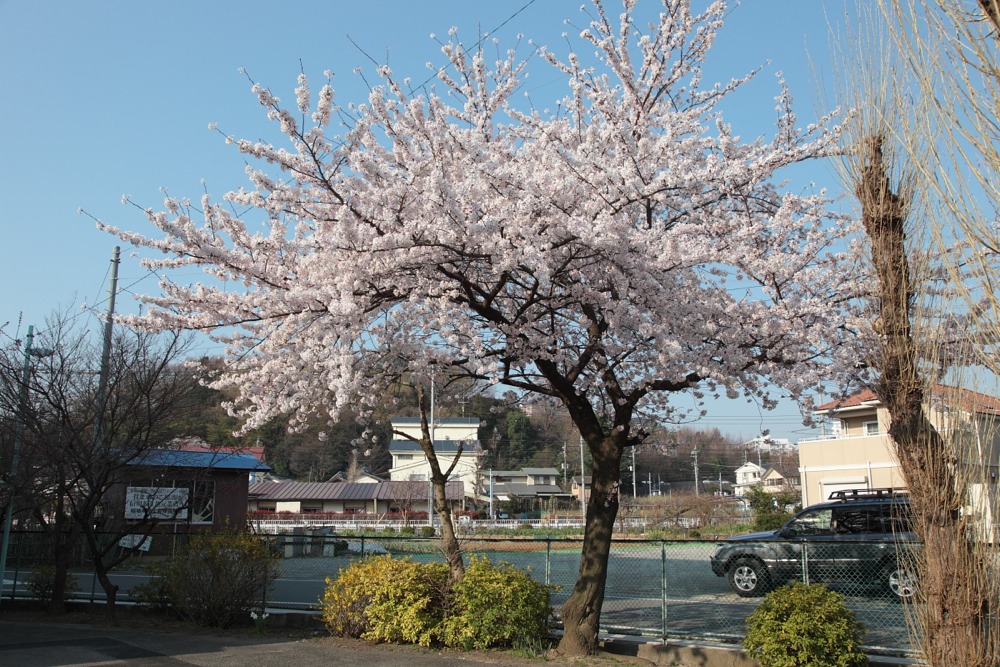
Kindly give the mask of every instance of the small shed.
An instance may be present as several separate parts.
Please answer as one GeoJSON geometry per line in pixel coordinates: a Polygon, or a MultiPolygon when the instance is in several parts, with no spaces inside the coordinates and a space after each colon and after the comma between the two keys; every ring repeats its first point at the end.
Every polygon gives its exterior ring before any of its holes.
{"type": "MultiPolygon", "coordinates": [[[[125,522],[151,520],[175,533],[197,530],[218,530],[228,527],[240,528],[246,525],[248,489],[252,475],[271,469],[250,454],[159,449],[152,449],[133,459],[125,468],[126,476],[117,490],[118,511],[123,511],[125,522]]],[[[162,528],[154,532],[165,532],[162,528]]]]}

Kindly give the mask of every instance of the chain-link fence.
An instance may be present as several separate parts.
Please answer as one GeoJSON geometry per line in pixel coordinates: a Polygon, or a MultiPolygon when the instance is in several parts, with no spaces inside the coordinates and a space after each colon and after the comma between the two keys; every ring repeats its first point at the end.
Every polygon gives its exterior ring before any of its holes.
{"type": "MultiPolygon", "coordinates": [[[[896,653],[909,652],[907,610],[911,603],[901,603],[890,587],[892,577],[906,576],[905,571],[890,568],[892,546],[884,543],[854,543],[851,550],[823,545],[784,551],[770,569],[759,560],[757,574],[768,585],[750,593],[740,588],[739,576],[750,576],[747,570],[735,574],[730,566],[745,568],[751,556],[742,553],[718,573],[713,571],[714,541],[625,539],[612,541],[601,626],[603,632],[653,637],[740,642],[745,630],[745,620],[760,602],[766,589],[790,580],[822,581],[845,596],[847,605],[865,626],[865,644],[871,652],[896,653]]],[[[268,608],[314,612],[328,580],[356,559],[385,554],[422,561],[444,560],[438,539],[395,535],[367,536],[331,535],[329,530],[302,531],[263,535],[280,556],[280,574],[268,594],[268,608]]],[[[471,537],[461,540],[465,554],[483,556],[529,570],[536,580],[553,586],[552,600],[556,612],[572,591],[578,573],[582,541],[578,538],[471,537]]],[[[46,562],[41,538],[36,533],[14,533],[2,593],[4,598],[32,596],[29,581],[34,566],[46,562]]],[[[131,588],[148,580],[143,566],[158,559],[135,550],[135,556],[113,571],[111,578],[120,588],[119,601],[129,601],[131,588]]],[[[104,595],[83,554],[77,554],[72,568],[79,599],[102,601],[104,595]]],[[[167,541],[173,536],[156,536],[167,541]]]]}

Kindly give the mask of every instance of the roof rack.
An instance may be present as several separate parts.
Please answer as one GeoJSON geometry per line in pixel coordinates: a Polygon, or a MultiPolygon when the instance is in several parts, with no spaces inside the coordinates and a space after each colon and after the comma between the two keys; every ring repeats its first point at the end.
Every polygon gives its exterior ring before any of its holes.
{"type": "Polygon", "coordinates": [[[900,495],[907,495],[909,490],[902,488],[867,488],[863,489],[847,489],[832,491],[828,498],[830,500],[838,500],[842,501],[866,499],[885,498],[891,498],[900,495]]]}

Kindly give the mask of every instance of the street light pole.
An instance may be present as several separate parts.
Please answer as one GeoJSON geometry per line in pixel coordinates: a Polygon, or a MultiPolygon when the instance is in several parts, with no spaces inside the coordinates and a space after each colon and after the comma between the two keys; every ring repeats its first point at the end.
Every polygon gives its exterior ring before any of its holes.
{"type": "Polygon", "coordinates": [[[33,333],[33,325],[29,325],[26,338],[19,399],[14,435],[12,461],[8,481],[10,492],[4,518],[2,542],[0,549],[0,600],[2,600],[2,586],[5,579],[6,565],[9,546],[14,501],[15,479],[19,461],[19,452],[24,429],[24,413],[27,409],[28,385],[30,370],[30,357],[34,354],[38,356],[50,356],[51,351],[40,349],[36,351],[32,351],[33,333]]]}

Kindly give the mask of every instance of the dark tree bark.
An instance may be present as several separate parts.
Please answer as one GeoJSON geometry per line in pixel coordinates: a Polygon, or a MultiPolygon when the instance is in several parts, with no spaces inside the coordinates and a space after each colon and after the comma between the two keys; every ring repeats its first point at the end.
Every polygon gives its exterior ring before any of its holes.
{"type": "Polygon", "coordinates": [[[877,283],[874,291],[877,308],[876,332],[880,337],[878,395],[891,417],[889,433],[910,493],[915,530],[924,544],[917,563],[923,600],[920,623],[924,632],[922,648],[926,659],[933,666],[996,667],[995,639],[987,631],[991,602],[986,584],[989,566],[983,563],[969,537],[972,527],[961,509],[966,502],[968,488],[957,466],[961,464],[952,448],[927,418],[929,384],[920,369],[921,350],[912,329],[915,292],[906,239],[906,201],[892,191],[883,158],[881,138],[872,138],[864,148],[864,166],[857,184],[857,195],[862,205],[862,221],[872,243],[871,252],[877,283]]]}

